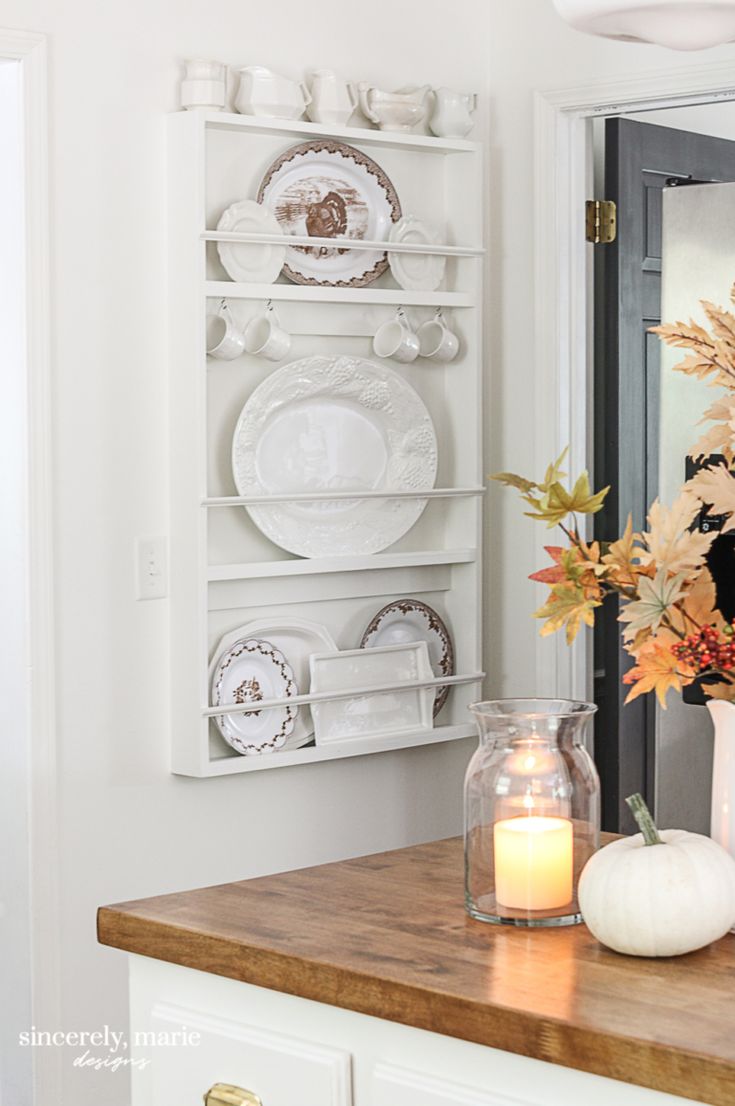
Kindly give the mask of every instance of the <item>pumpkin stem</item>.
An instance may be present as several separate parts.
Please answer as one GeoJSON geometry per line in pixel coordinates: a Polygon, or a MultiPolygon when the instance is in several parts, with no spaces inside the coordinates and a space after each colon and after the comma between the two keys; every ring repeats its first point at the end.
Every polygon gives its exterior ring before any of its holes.
{"type": "Polygon", "coordinates": [[[626,802],[630,809],[643,836],[645,846],[664,844],[645,801],[640,793],[636,793],[626,798],[626,802]]]}

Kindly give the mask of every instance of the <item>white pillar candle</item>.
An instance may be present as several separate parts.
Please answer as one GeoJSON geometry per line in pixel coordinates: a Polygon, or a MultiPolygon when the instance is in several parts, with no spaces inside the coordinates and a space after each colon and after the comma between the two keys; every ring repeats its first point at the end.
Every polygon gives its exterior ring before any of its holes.
{"type": "Polygon", "coordinates": [[[533,816],[527,817],[519,816],[496,822],[494,826],[494,847],[496,898],[498,905],[513,909],[546,910],[561,907],[572,900],[573,878],[573,834],[571,821],[563,818],[533,816]]]}

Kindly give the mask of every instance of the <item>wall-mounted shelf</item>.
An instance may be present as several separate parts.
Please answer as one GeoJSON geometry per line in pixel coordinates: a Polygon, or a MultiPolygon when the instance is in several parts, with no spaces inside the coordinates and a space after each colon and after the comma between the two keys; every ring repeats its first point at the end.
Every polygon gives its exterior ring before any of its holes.
{"type": "MultiPolygon", "coordinates": [[[[310,123],[183,111],[169,117],[169,230],[172,483],[171,544],[172,690],[172,769],[182,775],[209,777],[301,765],[464,739],[475,733],[466,707],[479,696],[482,678],[481,621],[481,517],[485,483],[481,427],[483,362],[481,334],[484,181],[483,148],[472,142],[356,128],[325,128],[310,123]],[[448,320],[460,337],[460,354],[449,365],[423,359],[408,365],[385,361],[419,392],[436,428],[439,464],[436,488],[417,490],[380,490],[236,495],[231,470],[231,439],[240,411],[254,388],[280,365],[245,355],[229,363],[208,361],[205,349],[206,315],[222,299],[231,300],[233,314],[242,325],[267,300],[285,304],[283,324],[293,338],[288,361],[315,354],[373,358],[372,337],[391,307],[458,309],[448,320]],[[407,595],[435,605],[454,637],[455,671],[450,694],[431,730],[358,738],[255,756],[240,756],[226,746],[212,718],[236,710],[210,707],[209,667],[220,638],[255,619],[292,617],[325,625],[341,649],[355,648],[372,617],[387,602],[407,595]],[[264,169],[290,144],[312,138],[331,138],[367,148],[391,178],[404,210],[441,229],[446,243],[430,246],[344,239],[344,247],[387,250],[407,255],[443,254],[447,259],[442,288],[426,291],[397,288],[389,270],[367,288],[291,284],[282,277],[272,284],[227,281],[215,245],[218,241],[299,245],[300,238],[211,231],[232,202],[255,197],[264,169]],[[260,532],[245,508],[290,505],[296,510],[321,501],[425,499],[421,516],[397,546],[378,553],[308,559],[285,554],[260,532]]],[[[292,703],[305,712],[316,699],[305,681],[292,703]]],[[[419,310],[410,320],[417,326],[427,315],[419,310]]],[[[303,245],[318,245],[319,239],[303,238],[303,245]]],[[[340,246],[339,239],[324,239],[329,247],[340,246]]]]}
{"type": "Polygon", "coordinates": [[[327,127],[302,120],[283,120],[241,115],[234,113],[204,113],[200,116],[208,129],[239,133],[248,132],[275,135],[286,137],[291,136],[305,140],[312,138],[332,138],[358,145],[376,145],[414,153],[425,152],[440,154],[479,154],[482,148],[479,144],[463,139],[447,139],[414,133],[382,131],[365,127],[327,127]]]}
{"type": "Polygon", "coordinates": [[[320,575],[338,573],[473,563],[477,556],[476,549],[458,549],[393,553],[385,553],[325,558],[280,560],[242,564],[226,564],[210,565],[208,569],[208,581],[215,582],[293,576],[320,575]]]}
{"type": "Polygon", "coordinates": [[[410,291],[398,288],[347,288],[300,285],[276,283],[272,284],[247,284],[225,281],[206,281],[205,286],[205,296],[214,299],[227,299],[266,300],[300,302],[358,304],[385,306],[391,305],[441,307],[449,309],[474,307],[477,303],[473,294],[453,291],[438,291],[434,292],[410,291]]]}
{"type": "Polygon", "coordinates": [[[332,760],[451,742],[477,736],[474,724],[465,723],[460,725],[438,725],[431,732],[423,731],[392,736],[356,738],[320,746],[309,746],[296,750],[246,757],[222,755],[213,757],[208,763],[206,771],[186,773],[192,775],[217,776],[248,772],[267,770],[277,766],[283,767],[312,764],[332,760]]]}

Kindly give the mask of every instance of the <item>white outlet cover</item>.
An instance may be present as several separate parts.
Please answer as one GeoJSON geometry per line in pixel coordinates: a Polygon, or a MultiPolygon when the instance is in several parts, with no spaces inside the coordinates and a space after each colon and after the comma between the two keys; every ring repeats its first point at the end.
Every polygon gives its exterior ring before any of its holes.
{"type": "Polygon", "coordinates": [[[141,538],[135,540],[135,572],[136,596],[138,600],[158,599],[166,597],[168,588],[167,553],[167,541],[165,537],[141,538]]]}

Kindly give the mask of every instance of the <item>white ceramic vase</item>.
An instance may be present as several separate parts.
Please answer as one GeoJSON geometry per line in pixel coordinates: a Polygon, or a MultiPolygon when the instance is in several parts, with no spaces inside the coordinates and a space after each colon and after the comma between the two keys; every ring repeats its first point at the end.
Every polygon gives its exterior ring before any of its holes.
{"type": "Polygon", "coordinates": [[[722,700],[711,700],[706,704],[714,724],[715,733],[712,788],[711,819],[711,837],[735,857],[735,704],[722,700]]]}

